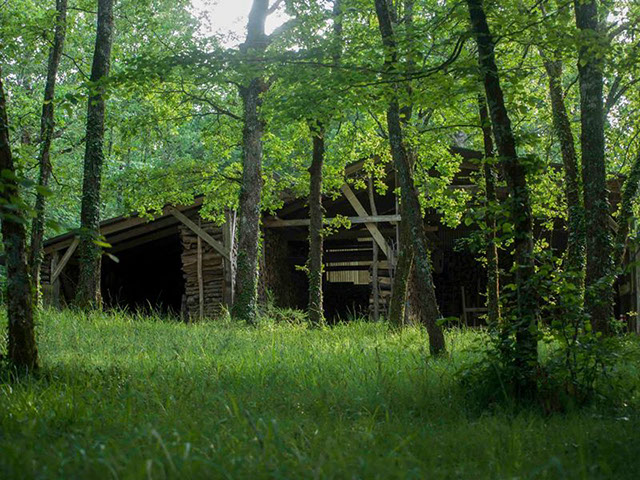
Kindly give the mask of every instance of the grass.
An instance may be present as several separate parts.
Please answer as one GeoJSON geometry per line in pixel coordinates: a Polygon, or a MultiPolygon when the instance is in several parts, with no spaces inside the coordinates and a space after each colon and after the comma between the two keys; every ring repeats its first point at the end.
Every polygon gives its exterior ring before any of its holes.
{"type": "MultiPolygon", "coordinates": [[[[229,323],[178,324],[154,318],[135,318],[121,314],[83,314],[45,312],[38,328],[42,368],[38,375],[0,382],[0,479],[29,478],[353,478],[506,479],[516,478],[637,479],[640,474],[640,415],[631,392],[627,408],[592,407],[561,415],[544,416],[536,410],[512,414],[495,409],[483,413],[455,379],[455,371],[472,360],[467,348],[477,333],[451,330],[447,339],[452,357],[434,360],[427,355],[425,333],[417,328],[391,334],[383,325],[358,322],[323,330],[307,330],[301,326],[268,324],[256,329],[229,323]]],[[[637,374],[640,363],[637,358],[621,367],[637,374]]]]}

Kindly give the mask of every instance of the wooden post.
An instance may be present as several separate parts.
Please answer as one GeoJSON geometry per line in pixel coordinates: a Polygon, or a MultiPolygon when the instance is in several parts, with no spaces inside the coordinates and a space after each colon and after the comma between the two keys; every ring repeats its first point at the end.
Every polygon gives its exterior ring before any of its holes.
{"type": "Polygon", "coordinates": [[[60,256],[58,251],[54,251],[51,256],[50,275],[50,288],[51,296],[50,301],[51,305],[55,308],[60,308],[60,281],[59,276],[52,281],[52,274],[57,268],[59,261],[60,256]]]}
{"type": "MultiPolygon", "coordinates": [[[[375,223],[364,223],[374,239],[378,244],[389,261],[392,261],[392,254],[388,244],[375,223]]],[[[356,212],[360,216],[368,216],[366,211],[350,187],[345,183],[341,189],[343,193],[356,212]]]]}
{"type": "MultiPolygon", "coordinates": [[[[204,316],[204,291],[203,268],[203,257],[202,240],[200,236],[201,235],[197,235],[197,278],[198,284],[199,306],[199,320],[202,320],[204,316]]],[[[199,222],[200,225],[200,219],[199,222]]]]}
{"type": "MultiPolygon", "coordinates": [[[[372,261],[372,276],[371,280],[373,297],[373,318],[375,322],[379,321],[380,304],[379,297],[380,295],[378,281],[378,245],[374,238],[372,240],[372,250],[373,254],[372,261]]],[[[372,215],[377,215],[377,209],[375,203],[375,197],[372,178],[370,175],[369,180],[369,196],[371,212],[372,215]]],[[[388,257],[388,264],[391,265],[391,259],[388,257]]]]}
{"type": "Polygon", "coordinates": [[[79,242],[79,238],[75,237],[60,261],[57,265],[55,270],[51,274],[50,282],[53,284],[58,278],[61,273],[73,254],[78,246],[79,242]]]}
{"type": "Polygon", "coordinates": [[[233,304],[234,296],[235,266],[235,236],[236,214],[235,210],[227,210],[225,213],[225,223],[223,227],[223,241],[225,250],[229,252],[229,258],[224,258],[224,276],[225,280],[224,285],[224,302],[229,307],[233,304]]]}

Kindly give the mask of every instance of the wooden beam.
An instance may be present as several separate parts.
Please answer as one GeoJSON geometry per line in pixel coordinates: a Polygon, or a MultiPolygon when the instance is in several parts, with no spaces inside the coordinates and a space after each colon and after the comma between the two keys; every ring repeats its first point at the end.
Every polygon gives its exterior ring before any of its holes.
{"type": "Polygon", "coordinates": [[[74,238],[64,255],[60,261],[57,265],[55,271],[52,272],[50,280],[50,284],[53,285],[56,281],[71,257],[75,251],[79,243],[79,237],[74,237],[74,238]]]}
{"type": "Polygon", "coordinates": [[[175,224],[156,231],[129,239],[125,241],[118,243],[109,249],[109,253],[115,254],[128,249],[134,248],[138,246],[174,235],[178,235],[178,224],[175,224]]]}
{"type": "Polygon", "coordinates": [[[197,225],[194,222],[181,212],[173,207],[169,207],[169,212],[195,233],[212,247],[226,259],[230,261],[230,254],[225,248],[223,244],[216,240],[210,235],[197,225]]]}
{"type": "Polygon", "coordinates": [[[199,309],[199,320],[202,320],[204,317],[204,292],[203,269],[203,263],[202,240],[200,236],[197,236],[197,275],[198,287],[199,309]]]}
{"type": "MultiPolygon", "coordinates": [[[[380,232],[376,224],[372,222],[365,223],[373,238],[380,247],[383,252],[388,259],[391,258],[391,250],[384,237],[380,232]]],[[[341,189],[343,193],[358,215],[362,217],[369,216],[366,210],[350,187],[345,183],[341,189]]]]}
{"type": "MultiPolygon", "coordinates": [[[[400,215],[364,215],[366,216],[348,217],[346,218],[353,224],[379,223],[388,222],[399,222],[401,219],[400,215]]],[[[290,219],[268,218],[263,221],[265,227],[270,228],[305,226],[309,226],[310,222],[310,219],[290,219]]],[[[335,220],[335,218],[325,218],[323,222],[328,223],[335,220]]]]}

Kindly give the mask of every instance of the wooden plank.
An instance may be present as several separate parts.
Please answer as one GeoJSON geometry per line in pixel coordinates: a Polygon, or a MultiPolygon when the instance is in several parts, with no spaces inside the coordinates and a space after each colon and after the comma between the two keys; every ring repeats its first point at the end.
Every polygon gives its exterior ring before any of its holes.
{"type": "Polygon", "coordinates": [[[216,240],[181,212],[172,207],[168,211],[173,215],[212,247],[226,259],[230,259],[229,251],[227,251],[222,243],[216,240]]]}
{"type": "Polygon", "coordinates": [[[75,251],[79,243],[79,238],[75,237],[71,244],[58,264],[54,272],[52,272],[50,282],[53,285],[56,281],[71,257],[75,251]]]}
{"type": "Polygon", "coordinates": [[[178,233],[177,225],[174,224],[170,226],[153,232],[142,236],[133,238],[115,245],[109,250],[109,253],[115,254],[128,249],[134,248],[140,245],[162,239],[173,235],[177,235],[178,233]]]}
{"type": "MultiPolygon", "coordinates": [[[[379,318],[380,303],[379,296],[378,267],[379,259],[378,250],[378,246],[376,242],[372,241],[373,256],[372,257],[372,268],[371,279],[373,298],[373,320],[377,322],[379,318]]],[[[374,191],[372,177],[369,175],[368,184],[368,188],[370,207],[372,215],[377,215],[377,208],[375,202],[375,193],[374,191]]]]}
{"type": "Polygon", "coordinates": [[[197,274],[198,288],[199,310],[199,319],[202,320],[204,316],[204,284],[203,277],[202,244],[202,240],[199,235],[197,238],[197,274]]]}
{"type": "MultiPolygon", "coordinates": [[[[54,281],[50,281],[51,289],[51,297],[50,301],[52,306],[55,308],[60,308],[60,281],[59,277],[54,281]]],[[[54,272],[56,270],[59,263],[60,255],[57,251],[51,255],[51,259],[50,272],[54,272]]],[[[52,276],[52,273],[49,275],[52,276]]]]}
{"type": "MultiPolygon", "coordinates": [[[[370,232],[373,238],[380,247],[387,258],[391,258],[391,250],[384,237],[380,232],[376,224],[372,222],[368,222],[364,224],[370,232]]],[[[343,193],[358,215],[362,217],[368,216],[367,212],[350,187],[345,183],[341,189],[343,193]]]]}
{"type": "MultiPolygon", "coordinates": [[[[399,222],[401,219],[400,215],[367,215],[363,216],[346,217],[353,224],[381,223],[386,222],[399,222]]],[[[265,227],[270,228],[288,227],[305,226],[309,226],[310,222],[310,219],[290,219],[268,218],[263,221],[265,227]]],[[[335,220],[335,218],[325,218],[323,223],[328,223],[335,220]]]]}

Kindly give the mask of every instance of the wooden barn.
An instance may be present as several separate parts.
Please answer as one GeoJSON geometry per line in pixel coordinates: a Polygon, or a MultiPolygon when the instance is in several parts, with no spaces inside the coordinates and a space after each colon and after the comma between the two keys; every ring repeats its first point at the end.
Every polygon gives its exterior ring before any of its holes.
{"type": "MultiPolygon", "coordinates": [[[[111,246],[102,263],[102,296],[106,307],[120,307],[134,310],[151,308],[190,319],[218,316],[233,300],[235,217],[234,212],[227,212],[225,224],[219,226],[200,218],[201,197],[192,204],[184,206],[167,206],[161,214],[152,220],[136,216],[112,218],[101,223],[101,232],[111,246]]],[[[323,200],[326,218],[348,217],[351,228],[338,228],[325,238],[324,247],[325,272],[324,277],[325,314],[328,319],[344,318],[351,314],[368,314],[374,301],[373,286],[377,285],[380,311],[384,313],[390,293],[399,241],[398,228],[400,220],[394,177],[391,172],[386,180],[389,187],[384,195],[365,189],[355,189],[347,183],[343,184],[341,197],[323,200]],[[374,243],[379,253],[374,263],[374,243]]],[[[269,296],[278,306],[306,309],[308,279],[301,267],[306,263],[308,251],[308,208],[305,197],[287,201],[276,214],[263,216],[263,243],[260,262],[260,294],[263,301],[269,296]]],[[[443,316],[459,317],[469,324],[475,324],[485,311],[486,273],[474,255],[458,245],[459,241],[468,236],[470,230],[463,226],[454,229],[443,226],[436,212],[429,212],[424,221],[431,247],[434,279],[438,302],[443,316]]],[[[72,233],[47,240],[42,278],[46,296],[55,304],[65,304],[73,299],[79,267],[74,254],[78,241],[72,233]]],[[[636,308],[640,274],[633,273],[620,281],[617,313],[621,315],[636,308]]],[[[477,172],[476,152],[460,150],[465,159],[455,181],[456,187],[471,188],[470,176],[477,172]]],[[[556,248],[563,249],[566,237],[560,227],[550,240],[556,248]]],[[[347,178],[363,176],[361,162],[347,167],[347,178]]]]}

